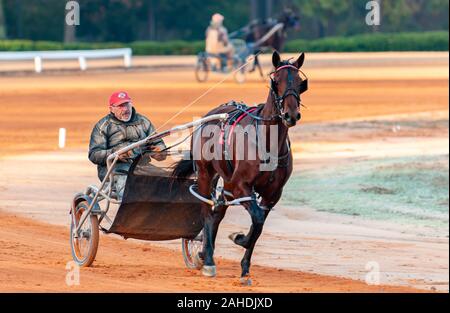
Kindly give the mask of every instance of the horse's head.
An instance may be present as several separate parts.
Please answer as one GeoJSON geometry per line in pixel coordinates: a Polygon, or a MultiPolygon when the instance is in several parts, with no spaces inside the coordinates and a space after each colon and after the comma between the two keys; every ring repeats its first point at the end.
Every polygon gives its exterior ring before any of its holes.
{"type": "Polygon", "coordinates": [[[300,75],[301,71],[300,69],[304,63],[305,57],[304,53],[301,54],[295,62],[291,63],[288,61],[281,61],[279,53],[275,51],[272,57],[272,62],[275,69],[271,75],[271,92],[273,96],[277,113],[287,127],[295,126],[297,122],[301,119],[301,115],[300,111],[301,101],[300,95],[308,89],[308,82],[307,78],[303,79],[300,75]]]}

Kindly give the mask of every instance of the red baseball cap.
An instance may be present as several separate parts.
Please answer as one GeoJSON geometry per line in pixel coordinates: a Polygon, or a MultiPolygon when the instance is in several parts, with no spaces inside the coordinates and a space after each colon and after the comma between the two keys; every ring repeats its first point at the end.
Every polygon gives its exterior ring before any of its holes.
{"type": "Polygon", "coordinates": [[[121,91],[119,91],[112,94],[109,101],[109,105],[110,107],[117,106],[124,103],[129,102],[131,102],[131,98],[129,96],[127,92],[121,91]]]}

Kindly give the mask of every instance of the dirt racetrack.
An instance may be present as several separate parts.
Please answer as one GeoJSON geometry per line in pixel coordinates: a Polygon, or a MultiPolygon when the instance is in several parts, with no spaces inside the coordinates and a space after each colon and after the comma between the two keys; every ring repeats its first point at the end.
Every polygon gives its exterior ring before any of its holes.
{"type": "MultiPolygon", "coordinates": [[[[114,91],[121,89],[129,91],[139,112],[147,115],[158,128],[222,79],[221,75],[212,76],[210,82],[202,84],[195,82],[193,70],[141,71],[136,72],[121,70],[103,73],[83,73],[77,72],[60,75],[30,75],[14,77],[0,77],[0,102],[8,106],[0,118],[0,138],[2,154],[51,150],[56,148],[58,127],[67,128],[67,148],[86,147],[92,127],[98,119],[106,114],[108,97],[114,91]]],[[[338,120],[404,113],[439,111],[448,109],[448,57],[445,53],[431,54],[404,53],[400,54],[387,54],[385,63],[381,62],[383,54],[367,54],[363,59],[359,53],[355,57],[330,54],[328,63],[322,60],[328,55],[307,55],[304,70],[310,80],[310,91],[303,95],[303,102],[308,108],[303,110],[303,123],[338,120]],[[309,61],[316,66],[308,66],[309,61]],[[340,68],[339,63],[347,64],[340,68]]],[[[245,84],[236,84],[231,77],[168,123],[165,127],[189,121],[204,114],[211,108],[231,100],[241,100],[248,104],[265,102],[268,94],[267,83],[253,73],[245,84]]]]}
{"type": "Polygon", "coordinates": [[[241,287],[237,274],[239,270],[239,263],[221,259],[217,260],[219,272],[215,279],[209,279],[202,276],[198,271],[186,269],[181,256],[166,248],[101,236],[98,256],[94,267],[81,269],[79,285],[66,285],[66,276],[69,272],[66,268],[66,263],[71,257],[68,248],[68,233],[65,227],[52,226],[27,219],[0,213],[0,279],[0,292],[23,291],[55,291],[140,292],[269,292],[342,292],[350,291],[367,292],[413,292],[418,290],[403,287],[381,286],[369,286],[363,282],[347,279],[258,266],[253,266],[253,287],[241,287]]]}
{"type": "MultiPolygon", "coordinates": [[[[281,292],[347,291],[366,292],[415,292],[419,290],[404,286],[369,286],[364,281],[344,278],[339,275],[323,275],[279,268],[275,263],[272,267],[256,265],[252,266],[253,286],[245,288],[238,283],[239,263],[221,258],[218,259],[218,276],[214,279],[203,278],[199,272],[185,269],[180,252],[160,245],[121,240],[113,236],[101,236],[99,252],[94,267],[81,270],[80,286],[67,286],[65,278],[67,273],[66,264],[71,259],[68,241],[68,228],[61,223],[49,224],[29,218],[30,214],[20,203],[21,197],[19,191],[2,199],[18,204],[17,209],[0,202],[0,291],[154,291],[173,292],[194,291],[281,292]]],[[[128,90],[138,111],[148,116],[156,126],[164,129],[200,116],[211,108],[232,99],[250,104],[263,102],[267,96],[267,82],[252,74],[245,84],[238,85],[231,79],[220,85],[166,124],[169,119],[224,77],[214,75],[206,85],[195,82],[192,70],[183,68],[166,70],[116,70],[22,75],[0,75],[0,103],[2,110],[0,117],[0,161],[10,162],[17,155],[30,155],[34,153],[57,152],[58,130],[61,126],[67,129],[67,151],[83,151],[87,149],[89,137],[93,124],[107,113],[107,98],[116,89],[128,90]]],[[[310,89],[304,96],[303,123],[314,125],[322,123],[361,120],[386,116],[443,113],[448,112],[448,53],[391,53],[387,54],[308,54],[304,70],[310,78],[310,89]]],[[[17,171],[19,179],[10,187],[6,181],[0,184],[0,196],[18,184],[27,184],[27,174],[23,173],[19,162],[14,169],[0,168],[1,176],[17,171]]],[[[301,159],[305,148],[300,140],[293,143],[295,153],[301,159]]],[[[314,143],[320,149],[336,139],[332,136],[314,143]]],[[[29,185],[45,185],[45,179],[37,179],[29,185]]],[[[378,248],[389,257],[390,250],[380,244],[378,248]]],[[[302,133],[301,123],[295,131],[295,139],[302,133]]],[[[387,134],[378,135],[377,142],[383,143],[387,134]]],[[[36,193],[22,198],[39,198],[43,195],[36,193]]],[[[448,257],[441,270],[448,273],[448,257]]],[[[56,199],[58,190],[47,191],[46,196],[54,191],[56,199]]],[[[58,210],[68,210],[62,205],[58,210]]],[[[307,158],[306,163],[316,162],[307,158]]],[[[344,248],[351,252],[351,245],[344,248]]],[[[365,137],[370,140],[372,132],[365,137]]],[[[435,135],[426,133],[427,138],[435,135]]],[[[448,254],[448,236],[446,240],[448,254]]]]}

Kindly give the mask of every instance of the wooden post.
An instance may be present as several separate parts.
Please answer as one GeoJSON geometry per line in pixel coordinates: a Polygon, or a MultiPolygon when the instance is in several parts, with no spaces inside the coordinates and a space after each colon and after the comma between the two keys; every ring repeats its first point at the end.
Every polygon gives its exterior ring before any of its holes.
{"type": "Polygon", "coordinates": [[[254,20],[258,18],[259,17],[258,10],[258,0],[250,0],[250,7],[251,5],[250,12],[250,20],[254,20]]]}
{"type": "MultiPolygon", "coordinates": [[[[378,3],[380,10],[380,21],[381,23],[382,13],[382,0],[374,0],[378,3]]],[[[373,25],[373,32],[379,32],[380,30],[380,28],[381,24],[379,25],[373,25]]]]}
{"type": "Polygon", "coordinates": [[[68,25],[65,21],[64,24],[64,42],[67,43],[75,42],[76,40],[76,26],[74,25],[68,25]]]}
{"type": "Polygon", "coordinates": [[[6,33],[6,22],[4,17],[3,4],[3,0],[0,0],[0,39],[5,39],[7,38],[6,33]]]}
{"type": "Polygon", "coordinates": [[[266,0],[265,14],[267,19],[272,17],[273,11],[272,13],[273,9],[273,0],[266,0]]]}
{"type": "Polygon", "coordinates": [[[148,39],[151,40],[156,40],[156,19],[155,8],[155,4],[154,0],[148,0],[147,5],[147,21],[148,35],[148,39]]]}
{"type": "Polygon", "coordinates": [[[78,3],[74,8],[75,1],[73,5],[71,2],[67,2],[67,3],[65,7],[64,32],[64,42],[67,43],[75,42],[76,40],[76,27],[79,23],[79,16],[73,20],[74,16],[73,15],[69,16],[67,15],[70,14],[79,14],[79,7],[78,3]],[[70,12],[67,10],[71,10],[71,9],[76,11],[74,12],[70,12]]]}
{"type": "Polygon", "coordinates": [[[252,0],[250,1],[251,9],[250,11],[251,15],[250,17],[252,21],[253,20],[258,19],[262,21],[267,19],[271,17],[272,16],[273,0],[252,0]]]}

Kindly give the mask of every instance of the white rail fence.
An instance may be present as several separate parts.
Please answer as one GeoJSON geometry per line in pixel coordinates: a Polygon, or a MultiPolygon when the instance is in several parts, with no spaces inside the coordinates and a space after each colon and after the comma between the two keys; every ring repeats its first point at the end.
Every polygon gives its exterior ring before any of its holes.
{"type": "Polygon", "coordinates": [[[87,61],[89,59],[100,59],[123,58],[125,67],[128,68],[132,66],[132,48],[122,48],[120,49],[112,49],[90,50],[75,50],[53,51],[36,51],[4,52],[0,52],[0,61],[19,61],[34,60],[35,70],[36,73],[41,73],[43,69],[43,60],[79,60],[80,69],[83,71],[88,68],[87,61]]]}

